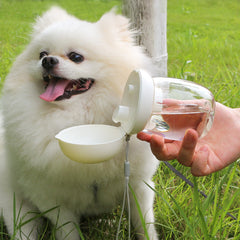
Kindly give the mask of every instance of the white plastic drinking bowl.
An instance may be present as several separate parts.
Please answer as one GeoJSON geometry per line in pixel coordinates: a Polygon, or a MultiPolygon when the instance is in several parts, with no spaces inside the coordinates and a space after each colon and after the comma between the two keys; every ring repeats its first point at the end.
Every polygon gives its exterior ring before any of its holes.
{"type": "Polygon", "coordinates": [[[96,163],[108,160],[118,153],[119,153],[123,146],[125,132],[119,127],[114,127],[114,126],[98,124],[98,125],[93,124],[89,125],[83,125],[72,127],[65,129],[60,132],[55,136],[58,140],[62,151],[66,156],[72,160],[83,163],[96,163]]]}

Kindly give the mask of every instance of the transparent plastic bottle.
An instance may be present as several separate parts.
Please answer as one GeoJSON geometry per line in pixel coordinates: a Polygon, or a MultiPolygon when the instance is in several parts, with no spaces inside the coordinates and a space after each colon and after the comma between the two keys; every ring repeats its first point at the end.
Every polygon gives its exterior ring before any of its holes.
{"type": "Polygon", "coordinates": [[[158,134],[164,137],[165,139],[181,141],[182,140],[187,129],[195,129],[198,133],[199,137],[205,136],[211,127],[213,123],[215,103],[212,93],[206,88],[193,82],[171,78],[153,78],[154,86],[154,96],[151,116],[143,131],[150,134],[158,134]]]}

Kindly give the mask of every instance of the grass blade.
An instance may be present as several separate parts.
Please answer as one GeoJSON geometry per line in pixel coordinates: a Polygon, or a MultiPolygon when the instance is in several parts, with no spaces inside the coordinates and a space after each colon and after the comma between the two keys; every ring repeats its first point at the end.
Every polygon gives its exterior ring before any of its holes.
{"type": "Polygon", "coordinates": [[[129,183],[129,188],[134,198],[140,218],[142,226],[144,231],[145,237],[148,240],[150,240],[146,226],[145,220],[142,213],[140,206],[135,193],[129,183]]]}

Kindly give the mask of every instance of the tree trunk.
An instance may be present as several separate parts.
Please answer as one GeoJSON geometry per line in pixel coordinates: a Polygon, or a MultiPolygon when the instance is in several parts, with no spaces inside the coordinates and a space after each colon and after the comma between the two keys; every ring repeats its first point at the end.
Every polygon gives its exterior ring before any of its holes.
{"type": "Polygon", "coordinates": [[[161,72],[161,76],[166,77],[167,75],[167,57],[168,59],[167,50],[167,0],[123,0],[123,14],[131,19],[131,27],[139,32],[136,40],[139,45],[143,45],[146,49],[147,53],[151,56],[153,60],[159,67],[161,72]]]}

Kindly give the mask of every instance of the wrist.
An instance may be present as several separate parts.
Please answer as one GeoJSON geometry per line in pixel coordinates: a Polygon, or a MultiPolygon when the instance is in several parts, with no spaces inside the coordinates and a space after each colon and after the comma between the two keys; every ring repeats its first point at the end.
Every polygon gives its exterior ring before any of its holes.
{"type": "Polygon", "coordinates": [[[216,121],[214,121],[213,128],[212,130],[216,133],[218,133],[218,137],[223,139],[224,145],[228,144],[229,148],[227,152],[228,152],[228,158],[230,162],[227,163],[229,164],[239,158],[240,158],[240,108],[230,108],[217,102],[216,105],[215,113],[215,117],[216,121]]]}
{"type": "Polygon", "coordinates": [[[237,155],[236,158],[240,158],[240,108],[235,108],[231,109],[232,111],[232,123],[233,129],[235,133],[234,135],[235,139],[235,142],[237,146],[238,151],[239,150],[237,155]]]}

